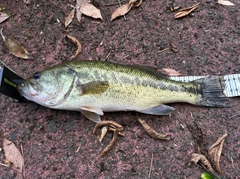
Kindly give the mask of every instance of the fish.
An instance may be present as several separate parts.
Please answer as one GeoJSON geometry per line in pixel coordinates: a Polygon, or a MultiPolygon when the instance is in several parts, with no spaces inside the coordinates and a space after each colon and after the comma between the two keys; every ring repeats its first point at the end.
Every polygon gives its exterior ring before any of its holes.
{"type": "Polygon", "coordinates": [[[188,103],[199,106],[218,107],[228,107],[228,99],[223,92],[224,88],[224,81],[218,76],[210,76],[189,82],[185,82],[175,81],[170,79],[153,68],[135,65],[126,65],[101,61],[94,61],[81,60],[62,63],[35,73],[30,77],[17,86],[19,93],[27,99],[46,107],[60,110],[79,111],[87,118],[97,123],[101,122],[101,117],[105,112],[124,111],[135,111],[141,113],[153,115],[167,115],[174,111],[174,108],[165,104],[172,103],[188,103]]]}

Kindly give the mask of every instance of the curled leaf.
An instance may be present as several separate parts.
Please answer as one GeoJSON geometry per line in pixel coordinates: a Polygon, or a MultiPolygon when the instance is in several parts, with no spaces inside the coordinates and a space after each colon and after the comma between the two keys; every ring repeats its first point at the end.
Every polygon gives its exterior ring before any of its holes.
{"type": "Polygon", "coordinates": [[[114,133],[112,140],[110,142],[103,151],[100,155],[100,157],[103,157],[104,156],[112,149],[116,142],[118,137],[118,132],[120,132],[116,129],[115,128],[114,133]]]}
{"type": "Polygon", "coordinates": [[[103,20],[100,10],[98,9],[93,5],[89,3],[83,3],[81,7],[80,8],[81,13],[87,16],[92,17],[98,19],[99,17],[102,21],[103,20]]]}
{"type": "Polygon", "coordinates": [[[227,0],[218,0],[217,3],[222,5],[231,6],[236,6],[234,4],[227,0]]]}
{"type": "Polygon", "coordinates": [[[158,70],[159,71],[163,74],[169,76],[182,76],[182,74],[173,69],[167,68],[160,68],[162,69],[158,70]]]}
{"type": "Polygon", "coordinates": [[[198,8],[201,3],[201,2],[198,3],[192,6],[179,10],[179,12],[177,12],[174,16],[175,19],[180,18],[181,18],[188,15],[196,9],[198,8]]]}
{"type": "Polygon", "coordinates": [[[65,27],[67,27],[72,21],[74,17],[75,12],[75,8],[74,8],[65,19],[65,27]]]}
{"type": "Polygon", "coordinates": [[[75,58],[81,51],[82,47],[80,42],[74,37],[67,35],[68,38],[77,46],[77,50],[75,52],[70,58],[71,59],[75,58]]]}
{"type": "Polygon", "coordinates": [[[4,41],[6,46],[10,52],[11,53],[15,56],[23,59],[33,59],[33,56],[26,51],[20,44],[20,43],[15,40],[11,39],[8,38],[3,35],[2,30],[2,28],[0,32],[2,37],[4,41]]]}
{"type": "Polygon", "coordinates": [[[0,13],[0,23],[1,23],[10,17],[10,16],[5,13],[1,12],[0,13]]]}
{"type": "Polygon", "coordinates": [[[212,162],[213,160],[214,166],[219,174],[221,174],[220,165],[219,165],[221,153],[222,153],[222,150],[225,139],[227,137],[227,133],[226,133],[218,139],[208,150],[208,153],[211,158],[212,162]]]}
{"type": "Polygon", "coordinates": [[[130,0],[128,3],[123,5],[116,9],[112,15],[111,16],[111,21],[116,18],[120,16],[122,16],[128,13],[132,7],[138,7],[142,4],[142,0],[139,1],[135,0],[130,0]]]}
{"type": "Polygon", "coordinates": [[[196,164],[198,163],[208,171],[213,174],[214,172],[214,171],[210,163],[207,158],[203,155],[198,153],[193,153],[189,162],[190,165],[192,163],[196,164]]]}
{"type": "Polygon", "coordinates": [[[24,161],[24,159],[20,152],[15,145],[15,144],[5,138],[3,140],[3,149],[5,153],[6,159],[6,165],[9,161],[10,162],[13,164],[13,169],[21,173],[23,173],[24,161]]]}
{"type": "Polygon", "coordinates": [[[138,122],[141,124],[148,135],[155,139],[164,140],[170,140],[170,136],[169,135],[161,134],[157,132],[153,129],[143,120],[139,118],[138,117],[138,122]]]}
{"type": "Polygon", "coordinates": [[[97,129],[103,126],[109,126],[118,130],[118,131],[122,131],[123,129],[122,125],[119,124],[113,121],[111,121],[105,120],[107,121],[102,121],[96,124],[93,130],[93,133],[95,133],[97,129]]]}

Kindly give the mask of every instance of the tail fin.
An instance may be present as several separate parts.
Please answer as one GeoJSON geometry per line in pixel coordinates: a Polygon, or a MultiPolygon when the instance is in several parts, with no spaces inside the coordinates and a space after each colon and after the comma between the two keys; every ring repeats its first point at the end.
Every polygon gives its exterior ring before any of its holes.
{"type": "Polygon", "coordinates": [[[193,81],[193,83],[197,83],[198,87],[199,100],[195,104],[200,106],[219,107],[227,107],[229,106],[228,99],[224,93],[223,92],[225,88],[225,84],[222,77],[218,76],[208,76],[210,77],[203,78],[193,81]]]}

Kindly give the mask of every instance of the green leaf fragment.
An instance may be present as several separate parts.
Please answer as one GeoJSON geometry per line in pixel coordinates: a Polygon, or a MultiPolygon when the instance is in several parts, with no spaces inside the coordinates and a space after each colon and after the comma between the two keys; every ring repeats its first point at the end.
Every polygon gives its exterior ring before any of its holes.
{"type": "Polygon", "coordinates": [[[201,175],[201,179],[214,179],[214,177],[210,174],[207,172],[203,172],[201,175]]]}

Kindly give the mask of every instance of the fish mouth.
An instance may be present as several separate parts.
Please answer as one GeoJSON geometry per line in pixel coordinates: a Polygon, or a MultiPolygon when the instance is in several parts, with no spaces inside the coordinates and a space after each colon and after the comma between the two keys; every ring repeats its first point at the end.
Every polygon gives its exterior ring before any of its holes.
{"type": "Polygon", "coordinates": [[[30,84],[26,83],[20,83],[22,84],[18,84],[17,87],[18,92],[23,96],[29,100],[31,100],[31,98],[38,95],[37,91],[32,88],[30,84]]]}

